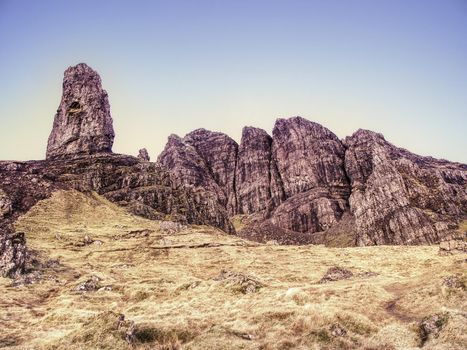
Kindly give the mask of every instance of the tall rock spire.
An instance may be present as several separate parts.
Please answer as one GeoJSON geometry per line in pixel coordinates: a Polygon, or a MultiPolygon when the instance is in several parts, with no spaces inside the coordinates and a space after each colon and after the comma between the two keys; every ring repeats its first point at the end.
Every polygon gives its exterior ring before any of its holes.
{"type": "Polygon", "coordinates": [[[53,128],[48,140],[46,159],[56,159],[100,153],[112,153],[112,147],[115,136],[111,118],[107,92],[102,89],[101,79],[98,73],[85,64],[81,63],[67,69],[64,74],[62,99],[54,119],[53,128]]]}

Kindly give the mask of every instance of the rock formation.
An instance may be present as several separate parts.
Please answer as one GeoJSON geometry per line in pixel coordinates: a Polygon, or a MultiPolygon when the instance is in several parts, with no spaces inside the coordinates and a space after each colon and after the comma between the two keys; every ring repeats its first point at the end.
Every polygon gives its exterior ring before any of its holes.
{"type": "Polygon", "coordinates": [[[27,256],[26,243],[24,233],[17,233],[11,232],[5,228],[0,228],[1,232],[0,233],[0,277],[15,277],[24,272],[27,256]]]}
{"type": "Polygon", "coordinates": [[[277,163],[279,172],[283,182],[286,197],[290,197],[298,193],[302,193],[313,189],[334,187],[348,189],[349,185],[344,168],[344,157],[345,149],[340,140],[332,132],[320,125],[299,117],[295,117],[288,119],[278,119],[273,130],[273,156],[277,163]]]}
{"type": "Polygon", "coordinates": [[[17,217],[28,210],[38,201],[46,198],[58,189],[74,189],[85,192],[95,191],[136,214],[152,219],[165,219],[188,223],[212,225],[231,233],[236,232],[231,221],[242,222],[237,234],[250,239],[290,244],[321,243],[340,245],[409,244],[429,244],[453,239],[462,240],[467,214],[467,165],[417,156],[386,141],[383,136],[369,131],[361,130],[342,141],[325,127],[300,117],[277,120],[271,136],[259,128],[244,127],[240,145],[223,133],[199,129],[181,137],[172,134],[156,163],[150,163],[147,151],[143,148],[136,157],[111,153],[114,136],[107,93],[102,89],[100,76],[84,63],[66,69],[63,85],[63,95],[48,142],[46,161],[0,162],[0,267],[3,275],[13,275],[24,268],[25,245],[21,235],[11,228],[17,217]]]}
{"type": "Polygon", "coordinates": [[[279,205],[272,215],[272,223],[287,229],[299,232],[318,232],[326,230],[338,222],[344,212],[348,209],[347,200],[350,190],[344,167],[344,147],[338,138],[331,132],[322,126],[299,117],[277,120],[273,132],[273,143],[272,152],[283,186],[285,201],[279,205]]]}
{"type": "Polygon", "coordinates": [[[54,119],[53,127],[47,144],[47,159],[68,158],[75,155],[86,155],[111,152],[114,139],[114,132],[107,92],[102,89],[100,76],[86,64],[82,63],[66,69],[64,74],[62,98],[54,119]]]}
{"type": "MultiPolygon", "coordinates": [[[[250,127],[245,127],[242,133],[242,137],[238,152],[237,166],[235,172],[235,179],[237,198],[237,212],[240,214],[249,214],[263,211],[267,209],[271,199],[271,181],[276,180],[271,178],[271,174],[272,138],[262,129],[250,127]]],[[[280,198],[280,195],[275,194],[275,196],[280,198]]]]}
{"type": "Polygon", "coordinates": [[[398,148],[386,141],[382,135],[367,130],[359,130],[345,140],[346,147],[345,166],[353,189],[349,200],[351,211],[354,215],[357,228],[357,243],[361,245],[382,244],[417,244],[436,243],[447,238],[457,228],[460,221],[467,215],[467,165],[415,155],[403,149],[398,148]]]}
{"type": "Polygon", "coordinates": [[[146,148],[144,148],[139,150],[138,158],[144,161],[150,161],[150,157],[146,148]]]}
{"type": "Polygon", "coordinates": [[[236,193],[234,189],[236,161],[238,146],[235,141],[226,135],[221,133],[213,132],[202,129],[198,129],[188,134],[182,139],[175,135],[170,136],[166,147],[157,160],[162,164],[168,166],[173,176],[180,184],[191,185],[199,189],[206,190],[215,195],[220,204],[226,208],[229,214],[233,215],[237,210],[237,206],[236,193]]]}
{"type": "Polygon", "coordinates": [[[66,69],[63,87],[63,95],[49,140],[47,151],[47,159],[42,161],[16,162],[6,161],[0,162],[0,269],[2,275],[12,276],[24,269],[25,243],[22,234],[14,233],[12,225],[18,216],[28,211],[37,201],[47,198],[55,191],[61,189],[74,189],[85,192],[94,191],[120,205],[125,206],[133,213],[153,219],[173,220],[188,223],[213,225],[229,232],[234,232],[225,209],[217,200],[175,181],[163,166],[148,161],[147,152],[140,152],[143,159],[111,153],[114,136],[107,95],[101,86],[101,80],[97,73],[83,63],[66,69]]]}
{"type": "Polygon", "coordinates": [[[223,229],[228,232],[234,232],[225,210],[216,200],[208,198],[201,193],[194,193],[190,188],[179,185],[173,181],[166,169],[158,164],[142,161],[135,157],[115,154],[107,154],[76,158],[71,160],[61,159],[41,161],[21,162],[0,162],[0,187],[11,202],[12,211],[4,218],[11,223],[21,214],[27,211],[39,200],[49,197],[54,190],[61,189],[75,189],[83,192],[94,191],[116,203],[127,207],[136,214],[153,219],[165,219],[200,224],[209,224],[223,229]]]}
{"type": "Polygon", "coordinates": [[[467,216],[467,165],[418,156],[390,144],[381,135],[368,131],[360,130],[343,141],[326,128],[300,117],[277,120],[271,137],[263,130],[250,127],[244,128],[240,147],[226,135],[201,129],[187,135],[182,139],[172,134],[158,161],[167,167],[179,182],[191,186],[213,198],[231,215],[249,215],[248,224],[239,231],[240,236],[262,241],[275,240],[281,243],[324,243],[368,245],[379,244],[431,244],[460,235],[459,225],[467,216]]]}

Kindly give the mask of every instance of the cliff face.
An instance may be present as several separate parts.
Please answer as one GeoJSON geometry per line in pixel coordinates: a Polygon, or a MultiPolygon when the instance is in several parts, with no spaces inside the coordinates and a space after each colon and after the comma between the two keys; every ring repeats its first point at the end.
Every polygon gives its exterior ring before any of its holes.
{"type": "Polygon", "coordinates": [[[378,134],[361,130],[342,141],[330,131],[322,126],[300,117],[277,120],[271,137],[264,130],[245,126],[239,146],[226,135],[201,129],[187,135],[182,139],[172,135],[158,161],[169,169],[178,182],[191,186],[213,198],[232,216],[240,214],[251,216],[246,226],[239,231],[239,235],[258,240],[273,239],[283,243],[323,243],[345,234],[346,244],[368,245],[381,244],[422,244],[439,242],[459,233],[459,223],[467,217],[467,165],[417,156],[405,150],[395,147],[378,134]],[[174,145],[175,137],[179,142],[174,145]]]}
{"type": "Polygon", "coordinates": [[[354,215],[357,228],[357,243],[361,245],[382,244],[422,244],[439,242],[449,235],[466,215],[467,211],[467,165],[455,163],[415,155],[403,149],[398,148],[387,142],[382,135],[361,129],[344,141],[347,147],[345,158],[346,170],[351,182],[352,190],[349,200],[351,211],[354,215]]]}
{"type": "Polygon", "coordinates": [[[237,201],[237,209],[236,213],[243,214],[250,214],[263,211],[268,208],[273,196],[278,199],[278,203],[282,198],[282,186],[278,186],[280,192],[276,193],[272,193],[272,183],[279,181],[276,173],[271,172],[272,152],[272,138],[262,129],[250,127],[246,127],[243,129],[241,142],[238,151],[237,165],[235,171],[235,186],[237,201]]]}
{"type": "Polygon", "coordinates": [[[219,203],[226,208],[227,212],[232,215],[237,212],[237,201],[235,189],[235,173],[238,147],[235,141],[226,135],[221,133],[208,131],[204,129],[198,129],[188,134],[182,139],[175,135],[170,136],[166,147],[158,159],[159,163],[167,166],[171,171],[172,175],[177,183],[195,187],[199,190],[207,190],[208,193],[212,193],[219,203]]]}
{"type": "Polygon", "coordinates": [[[347,201],[350,190],[344,167],[344,156],[345,150],[343,145],[336,135],[320,125],[299,117],[277,120],[273,130],[272,154],[283,188],[285,199],[272,214],[271,222],[276,225],[293,231],[310,233],[323,231],[334,225],[348,208],[347,201]]]}

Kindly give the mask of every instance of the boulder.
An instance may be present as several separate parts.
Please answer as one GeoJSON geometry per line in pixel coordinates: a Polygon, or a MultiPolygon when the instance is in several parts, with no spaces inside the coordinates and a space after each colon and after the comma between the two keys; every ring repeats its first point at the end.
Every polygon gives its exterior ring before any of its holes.
{"type": "Polygon", "coordinates": [[[0,276],[14,278],[24,272],[27,258],[26,242],[24,233],[18,232],[11,232],[5,228],[0,231],[0,276]]]}
{"type": "Polygon", "coordinates": [[[341,267],[335,266],[330,268],[329,268],[319,282],[320,284],[337,281],[347,279],[353,277],[353,273],[351,271],[341,267]]]}
{"type": "Polygon", "coordinates": [[[150,157],[146,148],[143,148],[139,150],[138,158],[144,161],[150,161],[150,157]]]}

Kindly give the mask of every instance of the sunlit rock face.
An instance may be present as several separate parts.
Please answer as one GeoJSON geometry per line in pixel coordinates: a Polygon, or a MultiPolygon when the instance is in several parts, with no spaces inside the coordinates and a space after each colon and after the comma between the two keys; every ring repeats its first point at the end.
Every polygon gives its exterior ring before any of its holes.
{"type": "Polygon", "coordinates": [[[100,75],[83,62],[67,69],[64,74],[62,98],[54,119],[53,128],[48,140],[46,159],[55,159],[73,156],[89,155],[99,153],[111,153],[113,142],[115,137],[107,93],[102,87],[100,75]]]}

